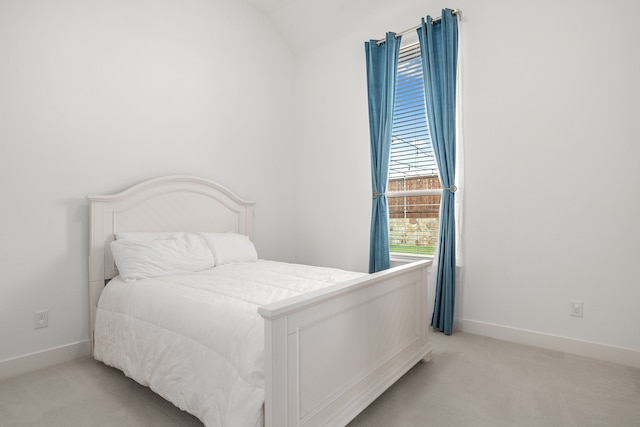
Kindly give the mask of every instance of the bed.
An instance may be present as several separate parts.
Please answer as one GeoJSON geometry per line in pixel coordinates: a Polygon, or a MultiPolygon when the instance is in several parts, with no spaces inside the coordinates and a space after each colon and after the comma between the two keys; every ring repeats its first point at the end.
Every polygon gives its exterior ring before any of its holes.
{"type": "MultiPolygon", "coordinates": [[[[419,361],[428,361],[432,350],[429,338],[427,307],[427,276],[430,260],[418,261],[373,274],[356,273],[327,268],[314,268],[270,261],[232,262],[188,275],[147,278],[130,283],[124,281],[118,271],[111,248],[116,235],[154,233],[206,234],[243,236],[250,242],[253,235],[253,203],[243,200],[224,187],[208,180],[190,176],[166,176],[145,181],[117,194],[89,196],[90,216],[89,286],[92,353],[97,359],[117,368],[209,425],[284,426],[344,426],[419,361]],[[213,358],[200,355],[185,344],[202,340],[189,335],[200,329],[216,345],[215,352],[222,347],[234,354],[256,353],[252,360],[240,363],[248,366],[242,380],[254,384],[225,406],[229,413],[213,415],[215,387],[233,390],[221,385],[230,374],[208,365],[200,366],[213,358]],[[223,276],[235,283],[247,283],[251,297],[241,296],[241,308],[252,320],[244,326],[241,320],[232,320],[236,311],[216,315],[224,323],[216,329],[202,315],[189,319],[183,314],[202,310],[217,314],[228,309],[208,306],[203,296],[187,297],[186,288],[204,289],[211,280],[218,282],[223,276]],[[153,311],[160,315],[159,331],[171,330],[171,339],[163,339],[145,329],[136,332],[128,329],[130,321],[121,322],[121,327],[106,320],[108,310],[123,318],[139,318],[153,311]],[[281,293],[276,297],[246,279],[246,274],[259,284],[268,276],[273,276],[274,286],[305,275],[308,268],[311,275],[301,288],[281,293]],[[157,289],[172,287],[175,282],[180,282],[180,291],[172,290],[155,302],[157,289]],[[249,337],[260,351],[248,350],[238,336],[249,337]],[[120,300],[121,306],[103,307],[120,300]],[[228,332],[231,325],[242,333],[228,332]],[[119,294],[133,290],[140,295],[119,294]]],[[[235,286],[226,286],[232,292],[239,292],[235,286]]]]}

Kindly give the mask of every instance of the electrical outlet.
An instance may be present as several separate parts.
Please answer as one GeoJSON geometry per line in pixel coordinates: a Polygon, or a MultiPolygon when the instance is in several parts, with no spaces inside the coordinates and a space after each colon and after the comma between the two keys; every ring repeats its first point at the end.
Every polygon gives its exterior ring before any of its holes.
{"type": "Polygon", "coordinates": [[[48,327],[48,317],[49,311],[47,310],[42,310],[44,311],[39,311],[34,313],[34,329],[43,328],[48,327]]]}
{"type": "Polygon", "coordinates": [[[578,317],[582,318],[583,316],[583,302],[581,301],[570,301],[570,315],[574,317],[578,317]]]}

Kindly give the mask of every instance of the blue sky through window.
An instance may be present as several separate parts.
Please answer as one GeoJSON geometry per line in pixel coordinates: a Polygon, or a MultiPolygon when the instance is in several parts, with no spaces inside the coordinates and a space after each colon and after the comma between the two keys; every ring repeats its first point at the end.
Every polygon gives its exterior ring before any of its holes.
{"type": "Polygon", "coordinates": [[[416,44],[401,48],[396,85],[396,95],[392,134],[391,155],[389,174],[390,179],[407,178],[411,177],[437,175],[437,169],[425,112],[424,89],[419,46],[416,44]]]}

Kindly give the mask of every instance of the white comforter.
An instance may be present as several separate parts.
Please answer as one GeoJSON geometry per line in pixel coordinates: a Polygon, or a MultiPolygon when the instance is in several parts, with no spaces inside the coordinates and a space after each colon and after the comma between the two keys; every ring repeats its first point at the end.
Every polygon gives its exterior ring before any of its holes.
{"type": "Polygon", "coordinates": [[[116,278],[108,283],[100,298],[96,320],[94,357],[108,365],[121,369],[124,373],[200,419],[208,426],[258,426],[262,424],[262,407],[264,399],[264,322],[256,310],[260,306],[358,277],[363,274],[333,269],[265,261],[253,263],[229,264],[198,273],[175,275],[126,283],[116,278]]]}

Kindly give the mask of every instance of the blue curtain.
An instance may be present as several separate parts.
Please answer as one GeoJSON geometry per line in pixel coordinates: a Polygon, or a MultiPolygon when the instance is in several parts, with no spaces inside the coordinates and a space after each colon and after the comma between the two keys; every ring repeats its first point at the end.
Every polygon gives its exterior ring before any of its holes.
{"type": "Polygon", "coordinates": [[[458,43],[458,27],[457,18],[450,9],[443,9],[441,20],[433,21],[429,16],[422,20],[422,25],[418,30],[423,68],[427,115],[435,154],[443,189],[441,207],[440,229],[439,238],[435,303],[431,326],[450,336],[453,328],[456,278],[456,236],[454,210],[455,206],[455,185],[456,137],[455,128],[457,59],[458,43]]]}
{"type": "Polygon", "coordinates": [[[388,177],[392,127],[397,68],[401,38],[390,32],[386,36],[385,42],[379,44],[374,40],[365,43],[370,132],[371,154],[372,187],[373,195],[370,240],[370,253],[369,272],[371,273],[386,269],[390,267],[389,244],[389,225],[386,193],[388,177]]]}

